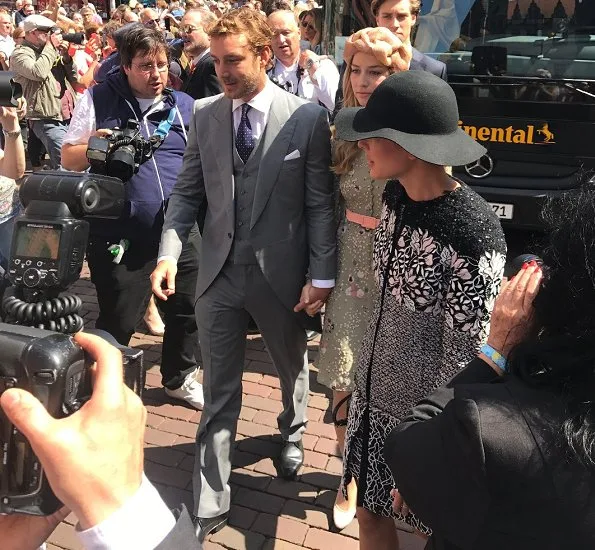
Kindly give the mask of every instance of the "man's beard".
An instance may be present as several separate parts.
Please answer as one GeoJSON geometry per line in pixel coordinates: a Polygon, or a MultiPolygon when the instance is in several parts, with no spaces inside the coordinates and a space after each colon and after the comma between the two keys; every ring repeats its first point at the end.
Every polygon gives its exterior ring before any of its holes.
{"type": "MultiPolygon", "coordinates": [[[[226,91],[225,95],[230,99],[240,99],[248,96],[253,94],[258,88],[259,82],[260,73],[252,73],[254,74],[244,75],[241,80],[237,79],[233,79],[233,84],[238,84],[237,88],[233,92],[227,93],[226,91]]],[[[225,82],[225,78],[223,81],[225,82]]]]}

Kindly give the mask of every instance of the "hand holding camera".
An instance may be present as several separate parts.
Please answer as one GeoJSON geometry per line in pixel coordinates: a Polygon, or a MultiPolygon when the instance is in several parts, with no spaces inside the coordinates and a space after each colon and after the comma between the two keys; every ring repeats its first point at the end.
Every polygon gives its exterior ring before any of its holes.
{"type": "Polygon", "coordinates": [[[91,398],[77,412],[66,418],[56,419],[50,416],[40,401],[30,393],[21,389],[8,389],[1,395],[0,405],[10,421],[28,440],[35,454],[39,458],[48,481],[57,497],[77,515],[82,529],[87,529],[100,523],[120,508],[140,488],[143,468],[143,446],[146,412],[139,397],[124,385],[121,353],[99,337],[80,333],[73,338],[97,363],[94,369],[94,385],[91,398]]]}

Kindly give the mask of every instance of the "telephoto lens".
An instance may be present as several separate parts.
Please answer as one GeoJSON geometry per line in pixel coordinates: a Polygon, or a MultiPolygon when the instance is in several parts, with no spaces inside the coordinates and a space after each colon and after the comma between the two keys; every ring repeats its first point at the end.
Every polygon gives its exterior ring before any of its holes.
{"type": "Polygon", "coordinates": [[[84,33],[71,33],[63,34],[62,37],[64,41],[74,44],[79,45],[83,44],[85,37],[84,33]]]}

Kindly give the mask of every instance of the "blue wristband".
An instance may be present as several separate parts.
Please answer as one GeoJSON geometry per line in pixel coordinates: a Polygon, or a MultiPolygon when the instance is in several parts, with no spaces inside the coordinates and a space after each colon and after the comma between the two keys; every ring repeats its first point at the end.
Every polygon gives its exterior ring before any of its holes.
{"type": "Polygon", "coordinates": [[[502,371],[507,372],[507,360],[501,353],[496,350],[491,346],[485,342],[482,346],[480,351],[496,364],[502,371]]]}

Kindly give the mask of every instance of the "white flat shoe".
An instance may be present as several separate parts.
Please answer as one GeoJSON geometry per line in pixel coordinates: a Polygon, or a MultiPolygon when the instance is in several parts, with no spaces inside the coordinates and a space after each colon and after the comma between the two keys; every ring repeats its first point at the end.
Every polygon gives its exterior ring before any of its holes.
{"type": "Polygon", "coordinates": [[[342,530],[348,526],[352,522],[354,518],[356,513],[356,509],[354,508],[351,510],[344,510],[335,504],[333,508],[333,522],[335,526],[338,530],[342,530]]]}

